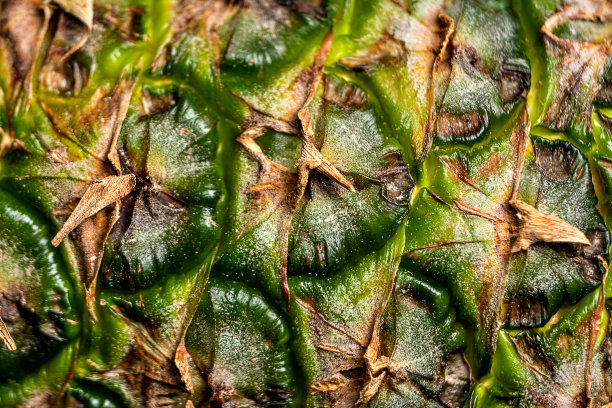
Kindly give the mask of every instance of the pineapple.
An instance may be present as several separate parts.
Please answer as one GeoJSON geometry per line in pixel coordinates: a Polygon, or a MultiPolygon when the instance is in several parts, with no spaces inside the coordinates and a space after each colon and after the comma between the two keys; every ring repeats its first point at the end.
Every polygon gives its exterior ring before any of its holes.
{"type": "Polygon", "coordinates": [[[608,272],[612,186],[612,4],[606,1],[534,0],[0,0],[0,407],[236,407],[259,406],[330,407],[609,407],[612,402],[612,324],[608,272]]]}

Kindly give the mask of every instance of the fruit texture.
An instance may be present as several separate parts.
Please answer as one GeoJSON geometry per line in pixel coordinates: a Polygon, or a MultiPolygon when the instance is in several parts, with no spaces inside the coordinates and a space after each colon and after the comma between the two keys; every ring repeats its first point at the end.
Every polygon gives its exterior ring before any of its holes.
{"type": "Polygon", "coordinates": [[[601,1],[523,0],[0,0],[0,338],[0,407],[250,407],[609,407],[612,402],[611,286],[607,279],[612,218],[612,3],[601,1]]]}

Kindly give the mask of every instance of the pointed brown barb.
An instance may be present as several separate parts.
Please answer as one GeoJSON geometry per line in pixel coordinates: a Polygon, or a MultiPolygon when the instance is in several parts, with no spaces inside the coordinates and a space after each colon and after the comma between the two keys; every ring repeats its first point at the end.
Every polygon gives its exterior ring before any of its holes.
{"type": "Polygon", "coordinates": [[[502,219],[491,214],[485,212],[467,203],[460,199],[452,200],[459,210],[465,213],[470,215],[474,215],[488,220],[495,224],[504,222],[502,219]]]}
{"type": "Polygon", "coordinates": [[[357,191],[351,182],[346,179],[320,152],[310,140],[304,140],[302,150],[301,157],[298,162],[298,168],[306,167],[316,170],[337,182],[352,192],[356,192],[357,191]]]}
{"type": "Polygon", "coordinates": [[[436,81],[434,77],[439,70],[444,61],[450,59],[449,48],[450,41],[455,31],[455,21],[443,12],[440,12],[438,19],[441,24],[442,34],[441,43],[439,48],[436,53],[429,75],[429,83],[427,91],[428,107],[428,119],[424,131],[423,140],[420,144],[420,148],[417,153],[417,162],[421,163],[431,147],[433,142],[437,118],[435,98],[436,88],[436,81]]]}
{"type": "Polygon", "coordinates": [[[547,18],[541,28],[541,32],[548,55],[559,61],[555,71],[559,73],[555,95],[544,113],[543,124],[562,130],[567,129],[574,121],[582,125],[589,133],[591,130],[591,117],[594,101],[600,89],[603,69],[612,52],[612,42],[608,37],[602,42],[576,38],[561,38],[555,34],[557,28],[568,22],[579,21],[608,22],[612,20],[612,4],[608,1],[580,1],[565,5],[559,8],[556,13],[547,18]],[[565,108],[572,105],[572,109],[565,108]]]}
{"type": "Polygon", "coordinates": [[[117,143],[123,122],[126,116],[129,105],[136,82],[134,79],[121,79],[113,91],[112,95],[117,101],[117,107],[110,116],[110,127],[108,128],[106,137],[111,138],[106,153],[106,157],[111,164],[117,175],[122,175],[121,165],[117,148],[117,143]]]}
{"type": "Polygon", "coordinates": [[[578,229],[560,218],[543,213],[525,202],[518,200],[514,200],[509,203],[512,208],[517,211],[515,213],[516,223],[510,227],[513,240],[511,251],[513,253],[526,249],[536,242],[563,243],[573,243],[584,244],[590,246],[591,244],[585,235],[578,229]]]}
{"type": "Polygon", "coordinates": [[[185,385],[185,387],[189,393],[193,394],[194,391],[191,374],[189,367],[188,352],[185,346],[185,341],[183,336],[176,351],[174,359],[175,364],[180,373],[181,379],[185,385]]]}
{"type": "MultiPolygon", "coordinates": [[[[373,322],[369,340],[367,345],[358,340],[344,329],[331,323],[311,306],[299,298],[295,297],[296,302],[319,318],[325,323],[339,332],[345,335],[366,351],[359,357],[344,351],[338,347],[320,344],[316,344],[317,348],[339,354],[347,358],[358,360],[359,365],[365,369],[365,377],[356,383],[360,387],[358,399],[354,403],[355,408],[361,404],[367,404],[378,392],[386,377],[401,381],[406,380],[397,374],[404,372],[403,368],[387,356],[382,354],[382,350],[379,331],[380,331],[381,321],[386,305],[393,294],[396,272],[394,272],[383,294],[382,301],[373,322]]],[[[349,385],[350,380],[340,372],[336,372],[333,376],[311,384],[312,393],[335,391],[349,385]]]]}
{"type": "Polygon", "coordinates": [[[72,213],[61,229],[52,240],[52,245],[57,246],[65,239],[68,234],[82,223],[87,218],[95,214],[104,208],[129,194],[136,185],[136,177],[132,174],[121,176],[110,176],[94,182],[90,185],[72,213]]]}
{"type": "Polygon", "coordinates": [[[378,356],[380,345],[378,327],[375,327],[372,336],[371,340],[363,356],[365,363],[368,378],[366,384],[360,391],[359,398],[355,404],[355,406],[368,403],[377,393],[387,373],[390,361],[386,355],[378,356]]]}
{"type": "Polygon", "coordinates": [[[549,215],[520,200],[509,200],[508,219],[503,219],[497,216],[482,211],[459,199],[453,200],[458,209],[467,214],[478,216],[498,225],[497,230],[509,230],[509,237],[512,242],[510,252],[515,253],[526,249],[536,242],[584,244],[590,246],[590,242],[582,231],[563,220],[557,217],[549,215]]]}
{"type": "Polygon", "coordinates": [[[66,12],[77,18],[83,25],[85,29],[76,43],[66,53],[61,59],[64,60],[81,48],[87,41],[90,35],[92,28],[94,11],[93,0],[53,0],[53,2],[66,12]]]}

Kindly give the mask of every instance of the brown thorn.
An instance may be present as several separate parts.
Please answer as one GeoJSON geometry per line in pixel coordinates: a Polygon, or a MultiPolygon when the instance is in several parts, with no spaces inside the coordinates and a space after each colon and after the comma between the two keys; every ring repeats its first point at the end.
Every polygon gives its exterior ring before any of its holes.
{"type": "Polygon", "coordinates": [[[302,150],[302,155],[298,162],[298,167],[302,167],[305,163],[309,163],[310,168],[314,169],[339,183],[350,191],[354,193],[357,191],[351,182],[346,179],[338,170],[338,169],[329,162],[314,145],[310,140],[306,139],[303,143],[302,150]]]}
{"type": "Polygon", "coordinates": [[[455,245],[461,245],[466,244],[479,243],[484,242],[479,240],[467,240],[463,241],[453,241],[436,243],[415,248],[410,250],[403,253],[402,256],[409,256],[416,251],[420,251],[430,249],[435,249],[455,245]]]}
{"type": "Polygon", "coordinates": [[[91,32],[91,29],[87,27],[87,33],[81,37],[81,39],[69,50],[60,58],[60,61],[63,62],[82,47],[87,41],[91,32]]]}
{"type": "Polygon", "coordinates": [[[38,34],[34,48],[36,51],[36,57],[33,59],[24,79],[23,80],[18,94],[15,99],[19,98],[19,94],[25,97],[25,110],[27,111],[29,108],[32,96],[32,80],[37,63],[41,57],[40,53],[52,14],[48,5],[42,5],[42,9],[44,16],[43,23],[38,34]]]}
{"type": "Polygon", "coordinates": [[[259,183],[253,185],[244,191],[248,194],[252,194],[261,192],[271,190],[277,189],[279,187],[275,184],[269,183],[259,183]]]}
{"type": "Polygon", "coordinates": [[[460,199],[454,199],[453,201],[459,210],[469,215],[474,215],[479,217],[484,218],[494,223],[502,223],[503,220],[493,215],[480,210],[477,208],[467,203],[460,199]]]}
{"type": "Polygon", "coordinates": [[[317,163],[313,168],[344,186],[351,192],[356,192],[355,187],[321,154],[314,144],[315,137],[308,108],[315,95],[323,74],[323,70],[326,58],[331,48],[332,33],[330,31],[325,38],[322,44],[314,65],[315,70],[310,85],[310,91],[306,100],[299,110],[297,115],[301,125],[302,136],[303,140],[302,151],[302,156],[297,166],[300,167],[306,162],[317,163]]]}
{"type": "Polygon", "coordinates": [[[136,184],[136,179],[134,174],[120,176],[110,176],[94,182],[90,185],[85,193],[68,219],[53,239],[52,244],[57,246],[65,239],[67,235],[79,225],[84,220],[116,201],[129,194],[136,184]]]}
{"type": "MultiPolygon", "coordinates": [[[[302,136],[305,142],[309,142],[313,143],[315,137],[314,132],[312,127],[311,118],[308,108],[307,103],[298,111],[298,117],[301,124],[302,136]]],[[[309,95],[308,100],[313,99],[309,95]]]]}
{"type": "Polygon", "coordinates": [[[335,391],[347,385],[349,381],[347,378],[340,373],[335,373],[331,378],[324,380],[316,382],[310,385],[311,390],[311,394],[315,394],[318,392],[326,392],[335,391]]]}
{"type": "Polygon", "coordinates": [[[69,56],[81,48],[87,41],[92,29],[94,12],[93,0],[82,0],[78,1],[72,0],[52,0],[63,12],[72,16],[82,23],[86,30],[85,34],[83,34],[79,40],[61,59],[62,62],[66,60],[69,56]]]}
{"type": "Polygon", "coordinates": [[[272,116],[267,113],[260,110],[254,105],[240,95],[234,92],[230,92],[235,96],[244,102],[251,110],[248,116],[247,124],[251,127],[259,126],[273,130],[277,132],[295,135],[299,134],[299,129],[293,124],[281,119],[272,116]]]}
{"type": "MultiPolygon", "coordinates": [[[[546,37],[558,44],[570,49],[572,49],[572,42],[577,42],[576,40],[568,39],[562,39],[553,33],[556,27],[570,20],[604,21],[612,19],[612,5],[606,1],[594,1],[590,2],[582,2],[570,4],[562,7],[559,11],[548,18],[541,27],[541,33],[546,37]]],[[[587,42],[580,42],[584,44],[591,44],[587,42]]],[[[604,45],[610,44],[607,41],[604,45]]]]}
{"type": "MultiPolygon", "coordinates": [[[[257,160],[261,167],[261,171],[263,172],[267,171],[270,167],[274,167],[284,172],[291,173],[294,171],[287,168],[269,159],[261,149],[259,145],[255,141],[255,139],[263,135],[268,130],[266,126],[257,124],[248,128],[239,135],[236,141],[241,144],[246,151],[253,159],[257,160]]],[[[259,187],[252,186],[251,188],[255,187],[256,190],[259,187]]]]}
{"type": "Polygon", "coordinates": [[[354,359],[356,360],[360,360],[361,358],[334,346],[323,344],[316,344],[315,347],[318,348],[322,350],[329,351],[331,352],[340,354],[348,358],[354,359]]]}
{"type": "Polygon", "coordinates": [[[280,255],[281,265],[279,269],[279,278],[281,293],[287,305],[289,305],[291,298],[290,291],[287,280],[287,273],[289,237],[289,231],[293,215],[304,194],[308,181],[310,171],[310,167],[306,164],[299,168],[298,173],[298,183],[297,190],[294,197],[290,201],[289,213],[285,216],[281,222],[280,231],[280,255]]]}
{"type": "Polygon", "coordinates": [[[1,317],[0,318],[0,337],[4,342],[8,348],[9,350],[14,351],[16,350],[16,346],[14,341],[9,332],[8,329],[5,324],[1,317]]]}
{"type": "Polygon", "coordinates": [[[592,245],[582,231],[563,220],[557,217],[546,214],[538,210],[525,202],[518,200],[508,202],[510,205],[516,211],[517,225],[511,226],[511,234],[514,239],[511,250],[512,254],[528,248],[535,242],[577,243],[578,244],[592,245]]]}
{"type": "Polygon", "coordinates": [[[258,125],[255,125],[250,127],[241,133],[236,140],[239,144],[240,143],[250,156],[259,162],[261,166],[261,171],[265,172],[268,167],[272,162],[267,157],[255,141],[255,139],[263,135],[267,131],[266,127],[258,125]]]}
{"type": "Polygon", "coordinates": [[[185,346],[185,340],[183,336],[176,350],[174,358],[174,362],[180,374],[181,379],[185,385],[185,387],[189,393],[193,394],[194,390],[191,374],[189,367],[188,352],[185,346]]]}
{"type": "Polygon", "coordinates": [[[277,132],[282,133],[293,135],[298,135],[298,130],[295,126],[285,121],[277,119],[273,117],[255,112],[250,115],[249,119],[251,120],[254,125],[258,125],[272,130],[277,132]]]}
{"type": "Polygon", "coordinates": [[[372,376],[363,388],[361,389],[359,398],[355,404],[355,408],[356,407],[361,404],[366,404],[375,396],[379,389],[387,373],[386,369],[376,376],[372,376]]]}
{"type": "Polygon", "coordinates": [[[570,70],[569,76],[561,77],[558,91],[543,119],[544,124],[562,128],[566,128],[572,120],[579,120],[587,130],[591,131],[591,114],[594,100],[599,89],[599,79],[603,66],[608,59],[612,50],[612,42],[608,39],[600,43],[594,43],[573,38],[561,38],[554,34],[556,28],[566,22],[574,20],[581,20],[597,22],[603,22],[612,20],[612,4],[608,1],[585,1],[566,5],[559,8],[557,12],[546,19],[540,31],[547,47],[558,48],[565,60],[558,65],[559,69],[574,60],[574,65],[579,64],[578,69],[570,70]],[[565,106],[569,103],[584,103],[575,116],[575,119],[563,113],[565,106]],[[577,100],[577,94],[588,92],[584,97],[588,98],[581,102],[577,100]],[[588,77],[584,77],[587,68],[595,70],[588,77]]]}
{"type": "Polygon", "coordinates": [[[499,224],[507,227],[510,231],[510,236],[513,242],[510,252],[515,253],[526,249],[534,243],[538,242],[561,243],[571,243],[591,245],[590,241],[586,237],[583,232],[560,218],[543,213],[532,206],[520,200],[512,200],[508,202],[509,206],[514,210],[514,215],[516,220],[514,224],[510,225],[505,221],[493,215],[487,213],[459,199],[454,199],[454,203],[464,213],[481,217],[486,219],[495,224],[499,224]]]}
{"type": "Polygon", "coordinates": [[[589,336],[589,346],[587,354],[587,362],[585,365],[585,378],[586,396],[588,401],[587,408],[592,408],[592,403],[591,389],[592,385],[592,362],[594,357],[595,345],[597,339],[597,335],[599,331],[599,320],[603,312],[606,297],[605,290],[607,276],[609,271],[607,262],[601,256],[597,256],[604,266],[605,272],[601,284],[601,292],[596,309],[591,317],[589,336]]]}
{"type": "MultiPolygon", "coordinates": [[[[302,121],[302,113],[308,111],[308,106],[314,97],[320,81],[322,77],[325,64],[328,55],[331,49],[332,41],[332,31],[330,30],[324,39],[316,56],[314,64],[314,73],[310,85],[310,91],[306,100],[298,112],[298,118],[302,121]]],[[[304,132],[304,127],[301,128],[304,132]]]]}
{"type": "Polygon", "coordinates": [[[379,325],[386,306],[394,290],[397,268],[391,278],[388,285],[385,290],[386,292],[379,310],[375,318],[369,343],[363,356],[365,362],[368,378],[367,382],[360,391],[360,395],[355,405],[364,404],[370,401],[377,393],[388,371],[390,361],[389,357],[383,355],[379,356],[380,342],[379,329],[379,325]]]}
{"type": "Polygon", "coordinates": [[[136,81],[132,80],[126,80],[120,79],[119,83],[113,92],[120,93],[118,108],[115,114],[111,131],[111,141],[107,153],[107,157],[118,176],[122,174],[121,165],[116,146],[123,122],[127,113],[132,94],[136,81]]]}

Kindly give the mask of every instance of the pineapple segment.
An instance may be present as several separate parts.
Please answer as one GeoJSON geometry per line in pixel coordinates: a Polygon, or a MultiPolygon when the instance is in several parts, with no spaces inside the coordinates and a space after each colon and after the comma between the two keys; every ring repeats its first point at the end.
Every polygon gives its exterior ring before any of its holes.
{"type": "Polygon", "coordinates": [[[612,6],[604,0],[77,0],[0,0],[0,406],[135,407],[291,407],[609,407],[612,403],[608,267],[612,210],[612,92],[612,6]]]}

